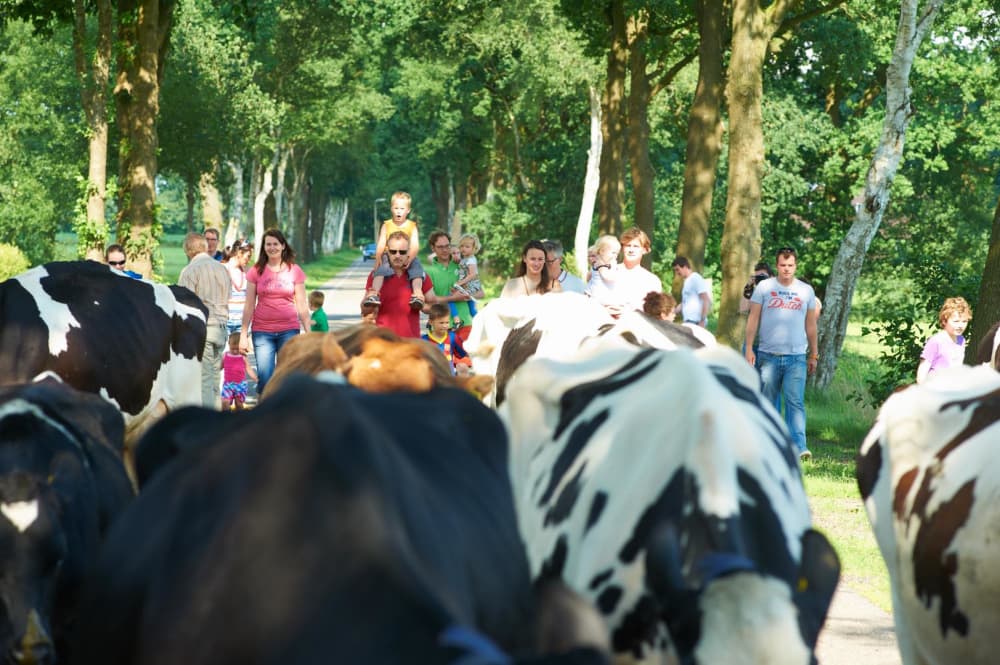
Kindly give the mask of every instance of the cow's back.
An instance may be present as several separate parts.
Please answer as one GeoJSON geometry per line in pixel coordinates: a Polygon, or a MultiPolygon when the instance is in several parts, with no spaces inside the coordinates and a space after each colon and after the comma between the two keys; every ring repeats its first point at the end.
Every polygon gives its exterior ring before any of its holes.
{"type": "Polygon", "coordinates": [[[128,278],[92,261],[54,262],[34,268],[0,284],[0,384],[25,383],[44,371],[52,371],[75,388],[100,395],[120,409],[129,425],[145,416],[161,400],[167,410],[199,401],[200,358],[205,338],[205,308],[188,290],[128,278]],[[174,295],[177,289],[183,290],[184,303],[174,295]]]}

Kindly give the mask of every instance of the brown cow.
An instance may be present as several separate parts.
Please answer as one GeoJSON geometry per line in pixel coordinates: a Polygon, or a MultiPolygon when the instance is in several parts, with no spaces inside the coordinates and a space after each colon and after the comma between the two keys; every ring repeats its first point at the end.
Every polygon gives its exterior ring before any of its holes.
{"type": "Polygon", "coordinates": [[[367,391],[381,393],[398,391],[425,392],[436,386],[449,386],[467,390],[481,396],[492,391],[493,378],[489,376],[454,377],[446,360],[437,347],[423,340],[400,337],[390,330],[366,324],[359,325],[328,333],[313,332],[299,335],[290,340],[279,352],[275,372],[269,382],[269,394],[292,374],[299,372],[315,375],[324,371],[333,371],[343,375],[350,384],[367,391]]]}

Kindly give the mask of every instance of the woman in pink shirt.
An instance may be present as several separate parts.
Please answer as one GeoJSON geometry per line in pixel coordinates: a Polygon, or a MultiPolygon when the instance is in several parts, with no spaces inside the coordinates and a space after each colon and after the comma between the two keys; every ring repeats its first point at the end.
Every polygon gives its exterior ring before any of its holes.
{"type": "Polygon", "coordinates": [[[257,263],[247,270],[246,304],[244,310],[239,345],[241,352],[247,353],[250,347],[247,332],[251,330],[253,346],[256,358],[258,378],[257,391],[261,395],[274,370],[277,354],[284,344],[301,330],[309,331],[310,320],[304,284],[306,275],[294,262],[295,254],[280,231],[276,229],[269,229],[264,234],[263,241],[257,263]]]}

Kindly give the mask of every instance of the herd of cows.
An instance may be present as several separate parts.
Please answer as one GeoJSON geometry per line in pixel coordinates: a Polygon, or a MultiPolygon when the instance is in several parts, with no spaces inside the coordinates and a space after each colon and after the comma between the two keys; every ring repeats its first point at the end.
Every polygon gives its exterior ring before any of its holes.
{"type": "MultiPolygon", "coordinates": [[[[283,350],[268,392],[254,410],[223,414],[198,407],[206,309],[190,291],[122,277],[92,261],[43,265],[0,284],[0,654],[8,663],[414,663],[480,665],[515,663],[652,663],[809,665],[840,574],[836,552],[811,522],[798,461],[784,424],[760,393],[758,376],[739,355],[692,329],[630,313],[616,320],[576,293],[493,301],[476,316],[468,344],[477,376],[454,378],[436,348],[369,326],[298,336],[283,350]]],[[[858,484],[891,577],[898,640],[905,664],[992,663],[991,633],[1000,628],[999,485],[992,447],[1000,411],[1000,374],[987,367],[951,369],[889,398],[858,455],[858,484]]]]}

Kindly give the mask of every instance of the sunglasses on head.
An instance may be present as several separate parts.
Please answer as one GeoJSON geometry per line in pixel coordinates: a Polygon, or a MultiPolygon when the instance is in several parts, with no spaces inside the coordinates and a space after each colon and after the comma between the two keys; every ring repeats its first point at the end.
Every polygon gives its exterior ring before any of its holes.
{"type": "Polygon", "coordinates": [[[405,254],[409,251],[407,250],[398,250],[388,249],[387,252],[391,255],[401,255],[405,254]]]}
{"type": "Polygon", "coordinates": [[[782,247],[777,250],[777,254],[782,255],[789,255],[796,256],[796,250],[791,247],[782,247]]]}
{"type": "Polygon", "coordinates": [[[126,262],[127,261],[108,261],[108,264],[112,266],[124,266],[126,262]]]}

